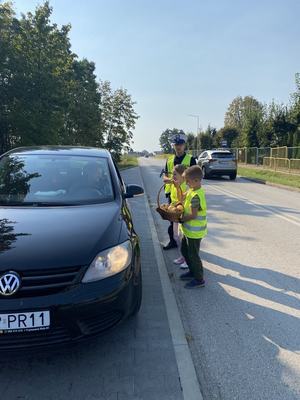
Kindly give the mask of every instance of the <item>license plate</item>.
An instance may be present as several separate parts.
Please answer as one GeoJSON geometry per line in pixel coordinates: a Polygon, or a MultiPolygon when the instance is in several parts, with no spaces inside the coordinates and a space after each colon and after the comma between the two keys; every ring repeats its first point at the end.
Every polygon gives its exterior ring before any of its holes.
{"type": "Polygon", "coordinates": [[[50,325],[50,311],[39,311],[37,312],[15,313],[4,314],[0,314],[0,333],[10,333],[24,331],[31,331],[48,329],[50,325]]]}

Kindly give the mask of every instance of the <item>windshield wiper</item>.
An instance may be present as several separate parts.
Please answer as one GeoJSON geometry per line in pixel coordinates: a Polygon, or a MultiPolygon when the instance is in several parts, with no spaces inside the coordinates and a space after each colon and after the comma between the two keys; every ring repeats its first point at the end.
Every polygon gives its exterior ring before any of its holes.
{"type": "Polygon", "coordinates": [[[68,206],[72,206],[77,205],[72,203],[55,202],[34,202],[33,205],[39,207],[47,206],[48,207],[68,206]]]}
{"type": "Polygon", "coordinates": [[[72,206],[77,205],[77,204],[57,202],[8,202],[6,203],[0,203],[0,206],[16,206],[27,207],[25,206],[34,207],[51,207],[68,206],[72,206]]]}

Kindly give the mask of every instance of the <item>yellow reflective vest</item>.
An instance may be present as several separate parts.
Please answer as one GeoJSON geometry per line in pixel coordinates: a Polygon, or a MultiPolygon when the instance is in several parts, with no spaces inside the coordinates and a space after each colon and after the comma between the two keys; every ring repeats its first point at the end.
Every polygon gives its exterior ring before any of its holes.
{"type": "Polygon", "coordinates": [[[190,214],[192,213],[191,206],[192,199],[195,195],[199,195],[201,210],[199,210],[195,219],[182,223],[181,228],[183,233],[186,237],[195,239],[204,238],[207,234],[207,225],[206,208],[207,210],[206,204],[205,193],[202,187],[196,190],[189,189],[186,196],[184,204],[184,215],[190,214]]]}
{"type": "MultiPolygon", "coordinates": [[[[177,190],[176,186],[173,184],[171,184],[171,193],[170,191],[171,199],[171,203],[174,204],[178,203],[180,200],[179,198],[178,200],[177,190]]],[[[182,193],[185,193],[188,189],[187,185],[184,181],[180,186],[182,193]]]]}
{"type": "MultiPolygon", "coordinates": [[[[171,174],[173,174],[174,166],[175,155],[173,155],[169,157],[167,161],[168,177],[171,177],[170,173],[171,174]]],[[[188,154],[186,154],[181,163],[187,167],[189,167],[190,166],[192,155],[188,154]]],[[[165,184],[165,194],[167,194],[171,192],[171,184],[165,184]]]]}

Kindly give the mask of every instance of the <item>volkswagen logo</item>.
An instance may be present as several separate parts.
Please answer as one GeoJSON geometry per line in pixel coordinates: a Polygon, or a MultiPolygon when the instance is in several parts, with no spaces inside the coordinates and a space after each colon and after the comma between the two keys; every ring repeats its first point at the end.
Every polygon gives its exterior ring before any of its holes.
{"type": "Polygon", "coordinates": [[[8,296],[12,295],[17,292],[20,287],[21,284],[21,280],[19,276],[16,272],[8,272],[0,276],[0,294],[4,296],[8,296]]]}

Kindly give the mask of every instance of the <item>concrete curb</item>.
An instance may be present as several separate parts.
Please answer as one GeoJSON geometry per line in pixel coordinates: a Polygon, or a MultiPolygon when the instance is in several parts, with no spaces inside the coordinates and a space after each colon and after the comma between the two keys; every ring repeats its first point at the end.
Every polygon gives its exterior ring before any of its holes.
{"type": "MultiPolygon", "coordinates": [[[[162,288],[171,334],[174,349],[175,353],[184,400],[203,400],[193,361],[191,355],[189,346],[187,342],[183,326],[175,297],[168,274],[167,269],[157,233],[149,204],[145,195],[144,198],[148,222],[151,233],[154,248],[155,256],[158,267],[162,288]]],[[[142,173],[140,172],[142,180],[143,181],[142,173]]]]}
{"type": "Polygon", "coordinates": [[[119,171],[123,171],[134,168],[138,168],[138,165],[132,165],[134,166],[130,166],[122,168],[123,167],[118,166],[119,171]]]}

